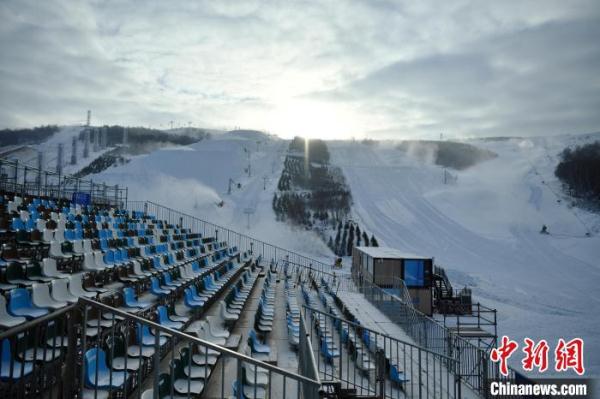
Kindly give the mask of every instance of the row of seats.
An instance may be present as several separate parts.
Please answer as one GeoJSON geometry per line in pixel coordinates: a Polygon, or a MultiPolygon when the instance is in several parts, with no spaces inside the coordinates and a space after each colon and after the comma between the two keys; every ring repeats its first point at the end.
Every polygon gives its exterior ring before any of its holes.
{"type": "MultiPolygon", "coordinates": [[[[339,322],[339,320],[334,320],[333,323],[336,330],[341,331],[341,343],[346,345],[347,351],[351,355],[358,370],[368,375],[375,370],[375,361],[370,352],[369,345],[364,343],[362,339],[365,333],[368,335],[368,331],[363,329],[363,336],[355,331],[354,327],[347,324],[339,322]]],[[[319,297],[326,312],[330,313],[337,317],[342,317],[329,293],[324,290],[322,286],[318,286],[319,297]]]]}
{"type": "MultiPolygon", "coordinates": [[[[266,341],[267,335],[273,330],[273,326],[275,315],[275,302],[276,294],[277,274],[273,267],[268,267],[266,274],[258,301],[258,305],[254,320],[254,328],[251,328],[248,333],[247,345],[243,353],[257,360],[265,362],[271,362],[274,356],[273,351],[266,341]],[[258,335],[263,336],[262,340],[258,335]]],[[[263,399],[267,397],[267,393],[269,389],[270,378],[268,370],[259,368],[250,364],[242,363],[242,376],[241,380],[235,380],[232,384],[232,392],[235,397],[239,395],[244,398],[263,399]]]]}
{"type": "Polygon", "coordinates": [[[263,335],[270,333],[273,329],[273,324],[275,316],[275,295],[276,297],[275,287],[277,275],[269,269],[266,275],[255,318],[254,328],[263,335]]]}
{"type": "MultiPolygon", "coordinates": [[[[27,353],[35,351],[40,354],[45,353],[50,353],[46,345],[41,345],[34,348],[19,351],[18,356],[27,362],[21,363],[17,360],[13,369],[17,370],[19,366],[23,366],[24,372],[14,372],[11,374],[5,370],[5,378],[18,378],[29,374],[28,370],[32,370],[33,366],[32,359],[27,358],[27,353]]],[[[156,313],[156,318],[159,323],[170,328],[181,328],[188,318],[169,314],[165,306],[158,306],[156,313]]],[[[151,304],[138,301],[131,287],[126,287],[124,291],[126,310],[133,310],[129,308],[145,308],[151,304]]],[[[109,327],[113,324],[108,320],[102,320],[98,318],[88,320],[86,332],[89,336],[97,336],[102,327],[109,327]]],[[[154,345],[154,338],[150,336],[150,332],[146,328],[139,331],[138,345],[150,344],[147,346],[154,345]]],[[[232,274],[235,269],[230,261],[225,267],[226,271],[223,276],[218,278],[217,284],[223,285],[232,274]]],[[[48,346],[54,345],[59,346],[66,346],[67,341],[66,337],[60,337],[57,341],[56,337],[47,337],[46,341],[48,346]]],[[[3,343],[4,364],[11,363],[11,352],[7,350],[7,344],[3,343]]],[[[81,275],[72,275],[69,286],[73,288],[73,280],[78,281],[78,287],[82,291],[80,279],[81,275]]],[[[72,302],[76,301],[79,293],[76,292],[64,299],[72,302]]],[[[52,285],[59,286],[67,280],[63,279],[57,279],[52,281],[52,285]]],[[[131,345],[128,349],[128,353],[133,354],[138,353],[138,348],[131,345]]],[[[55,356],[45,356],[40,360],[49,361],[54,360],[55,356]]],[[[131,361],[129,369],[137,370],[136,363],[131,361]]],[[[16,289],[11,295],[15,293],[28,292],[23,289],[16,289]]],[[[154,354],[143,351],[146,357],[154,354]]],[[[31,303],[30,305],[24,308],[31,312],[31,303]]],[[[39,316],[30,313],[26,313],[27,316],[39,316]]],[[[16,299],[10,303],[18,303],[16,299]]],[[[12,309],[12,313],[16,313],[16,309],[12,309]]],[[[96,353],[92,356],[95,360],[96,353]]],[[[57,289],[53,289],[55,294],[57,289]]],[[[120,368],[116,366],[116,371],[120,368]]],[[[18,310],[23,311],[20,307],[18,310]]]]}
{"type": "Polygon", "coordinates": [[[301,317],[296,290],[293,281],[293,277],[285,272],[285,285],[286,307],[286,319],[288,335],[288,340],[291,346],[295,350],[297,350],[299,345],[300,325],[300,317],[301,317]]]}
{"type": "MultiPolygon", "coordinates": [[[[158,384],[158,397],[168,397],[172,391],[177,395],[201,395],[221,353],[201,345],[185,346],[179,351],[178,356],[171,361],[172,374],[161,374],[158,384]]],[[[225,320],[220,312],[217,316],[207,316],[202,320],[189,326],[185,331],[199,338],[217,345],[226,346],[227,340],[230,336],[235,320],[225,320]]],[[[237,299],[235,303],[242,310],[251,292],[259,273],[254,264],[250,269],[246,270],[225,296],[228,297],[235,290],[237,299]]],[[[154,394],[153,388],[142,393],[142,398],[152,398],[154,394]]],[[[223,304],[222,300],[219,305],[223,304]]]]}
{"type": "MultiPolygon", "coordinates": [[[[348,323],[342,323],[336,319],[336,326],[341,332],[342,342],[347,345],[349,351],[354,354],[356,366],[360,370],[368,374],[375,369],[374,353],[378,351],[384,351],[386,358],[386,366],[389,371],[387,376],[390,382],[399,388],[403,388],[409,379],[405,373],[401,368],[400,361],[397,357],[398,354],[389,348],[390,344],[386,345],[384,338],[380,335],[373,335],[366,329],[359,329],[348,323]]],[[[339,318],[346,318],[360,325],[360,322],[352,313],[350,309],[343,307],[343,311],[340,311],[339,306],[343,304],[331,288],[327,281],[321,278],[320,283],[315,280],[314,281],[320,292],[321,299],[328,312],[339,318]]]]}
{"type": "MultiPolygon", "coordinates": [[[[107,390],[112,389],[123,390],[126,384],[132,385],[135,380],[134,375],[128,375],[126,371],[137,372],[142,366],[142,358],[146,358],[148,364],[154,354],[157,337],[147,326],[138,325],[137,340],[135,344],[118,351],[119,357],[107,356],[108,348],[114,348],[114,345],[107,345],[103,348],[93,348],[88,350],[85,364],[86,388],[95,393],[99,392],[103,395],[108,394],[107,390]],[[113,385],[95,384],[97,369],[89,362],[98,360],[97,356],[101,356],[104,366],[100,371],[103,383],[107,381],[106,377],[116,373],[119,377],[113,385]]],[[[213,285],[202,291],[201,294],[207,303],[218,297],[242,265],[228,262],[221,273],[217,271],[201,279],[200,273],[194,276],[187,276],[181,281],[174,281],[170,288],[174,290],[183,289],[183,292],[189,292],[195,283],[209,278],[213,285]]],[[[176,330],[182,330],[191,321],[191,317],[179,315],[174,312],[170,312],[166,306],[158,305],[154,317],[157,323],[164,327],[176,330]]],[[[183,378],[180,372],[181,364],[188,364],[187,357],[190,353],[179,352],[180,358],[175,360],[173,365],[175,372],[174,387],[178,393],[183,393],[184,386],[187,390],[187,383],[183,384],[183,378]]],[[[151,304],[139,301],[130,287],[125,288],[126,302],[125,310],[134,312],[138,309],[145,309],[151,304]]],[[[169,337],[161,333],[158,337],[159,347],[165,347],[170,341],[169,337]]],[[[220,331],[218,320],[211,321],[213,331],[220,331]]],[[[193,382],[192,388],[202,390],[203,386],[193,382]]],[[[185,294],[178,304],[186,307],[185,294]]],[[[194,375],[198,374],[197,369],[193,369],[194,375]]],[[[196,394],[192,389],[191,394],[196,394]]],[[[184,370],[184,374],[188,371],[184,370]]]]}
{"type": "MultiPolygon", "coordinates": [[[[69,275],[58,271],[56,265],[57,260],[61,260],[78,255],[84,255],[83,270],[91,272],[98,272],[125,265],[131,265],[129,255],[132,246],[139,249],[140,242],[132,242],[124,243],[124,246],[117,250],[94,251],[91,240],[76,240],[72,242],[74,253],[64,253],[62,247],[58,245],[61,240],[51,240],[50,245],[50,257],[43,259],[43,268],[40,268],[38,261],[30,264],[21,262],[22,258],[9,259],[14,263],[3,262],[4,266],[8,264],[6,274],[6,284],[1,284],[0,289],[8,290],[20,285],[28,287],[39,281],[47,282],[51,279],[58,277],[63,278],[69,275]]],[[[166,266],[176,264],[172,253],[168,253],[165,257],[155,256],[153,259],[155,268],[162,269],[166,266]]],[[[167,245],[163,244],[155,246],[144,245],[145,255],[166,253],[168,249],[167,245]]],[[[134,280],[141,271],[138,263],[133,261],[134,280]]],[[[111,216],[92,216],[103,221],[111,221],[111,216]]],[[[185,257],[191,257],[197,254],[192,249],[188,249],[185,257]]],[[[125,218],[121,216],[114,219],[119,222],[124,222],[125,218]]],[[[196,239],[192,242],[192,246],[199,246],[200,242],[196,239]]],[[[22,217],[28,217],[27,211],[21,211],[22,217]]],[[[141,259],[145,256],[139,253],[136,259],[141,259]]],[[[123,279],[131,281],[132,277],[125,276],[123,279]]],[[[180,229],[174,229],[174,233],[181,233],[180,229]]],[[[57,220],[64,220],[61,213],[57,220]]],[[[190,238],[186,235],[178,238],[186,239],[190,238]]],[[[64,208],[65,213],[68,209],[79,209],[74,207],[72,208],[64,208]]],[[[155,230],[150,230],[154,234],[160,234],[155,230]]],[[[105,214],[115,214],[114,210],[105,214]]],[[[129,223],[130,227],[134,227],[135,223],[129,223]]],[[[149,227],[144,222],[142,227],[149,227]]],[[[191,238],[198,238],[197,234],[191,238]]],[[[72,213],[67,217],[73,217],[72,213]]],[[[153,241],[153,235],[149,241],[153,241]]],[[[216,248],[220,244],[214,244],[216,248]]],[[[184,256],[178,256],[179,260],[184,256]]],[[[104,240],[100,239],[101,245],[104,240]]],[[[164,234],[164,230],[159,233],[164,234]]],[[[205,252],[203,247],[201,252],[205,252]]],[[[167,233],[166,237],[170,238],[167,233]]]]}

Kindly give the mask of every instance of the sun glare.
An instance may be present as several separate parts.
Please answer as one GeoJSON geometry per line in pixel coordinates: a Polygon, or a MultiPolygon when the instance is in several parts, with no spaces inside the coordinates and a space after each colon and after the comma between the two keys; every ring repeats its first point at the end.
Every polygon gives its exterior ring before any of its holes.
{"type": "Polygon", "coordinates": [[[323,102],[319,102],[302,100],[296,100],[287,103],[274,111],[270,121],[272,125],[271,130],[284,137],[301,136],[307,138],[334,139],[339,139],[348,138],[357,134],[357,125],[354,117],[346,110],[338,106],[323,102]]]}

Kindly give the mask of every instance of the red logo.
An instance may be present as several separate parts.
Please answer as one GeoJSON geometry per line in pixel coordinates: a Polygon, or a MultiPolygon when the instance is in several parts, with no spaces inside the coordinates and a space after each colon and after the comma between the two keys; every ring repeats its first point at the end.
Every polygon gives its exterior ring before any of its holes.
{"type": "Polygon", "coordinates": [[[540,340],[537,344],[532,340],[526,337],[524,340],[526,346],[522,349],[526,356],[522,361],[523,369],[527,371],[531,371],[534,367],[538,368],[539,372],[545,372],[548,367],[548,357],[549,347],[546,340],[540,340]]]}
{"type": "Polygon", "coordinates": [[[583,375],[585,370],[583,364],[583,347],[584,343],[581,338],[576,338],[566,342],[561,338],[558,342],[555,352],[555,367],[556,371],[564,371],[572,369],[579,375],[583,375]]]}
{"type": "Polygon", "coordinates": [[[516,351],[518,347],[518,343],[510,340],[508,336],[503,336],[502,338],[500,347],[492,349],[491,354],[491,360],[495,362],[500,362],[500,371],[504,376],[508,376],[508,370],[507,361],[510,356],[516,351]]]}
{"type": "MultiPolygon", "coordinates": [[[[585,371],[583,357],[583,349],[584,343],[581,338],[575,338],[567,342],[563,338],[559,339],[554,352],[555,358],[555,371],[560,372],[571,370],[575,371],[579,375],[583,375],[585,371]]],[[[525,355],[521,362],[524,371],[532,371],[536,367],[541,374],[548,369],[549,363],[549,346],[546,340],[541,340],[537,343],[529,338],[524,338],[525,345],[522,350],[525,355]]],[[[508,376],[508,360],[518,348],[519,344],[515,341],[510,340],[508,336],[503,336],[499,348],[493,348],[490,354],[490,358],[493,362],[500,363],[500,373],[505,376],[508,376]]]]}

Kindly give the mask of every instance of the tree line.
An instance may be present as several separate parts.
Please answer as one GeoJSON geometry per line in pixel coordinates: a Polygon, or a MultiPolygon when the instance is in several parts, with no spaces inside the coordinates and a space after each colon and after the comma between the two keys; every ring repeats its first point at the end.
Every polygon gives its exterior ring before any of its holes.
{"type": "Polygon", "coordinates": [[[370,246],[377,247],[379,246],[378,242],[373,234],[369,237],[366,231],[360,229],[360,227],[357,223],[348,221],[344,223],[340,221],[337,226],[337,231],[334,239],[332,236],[329,237],[328,246],[337,256],[351,256],[353,247],[356,246],[370,246]]]}
{"type": "Polygon", "coordinates": [[[568,191],[571,196],[584,200],[595,206],[600,206],[600,140],[590,144],[579,146],[573,149],[569,148],[564,149],[560,156],[561,160],[555,170],[555,175],[561,180],[564,188],[568,191]]]}
{"type": "Polygon", "coordinates": [[[47,140],[60,129],[55,125],[47,125],[32,128],[20,129],[6,129],[0,130],[0,146],[16,145],[37,144],[47,140]]]}
{"type": "Polygon", "coordinates": [[[337,256],[351,256],[353,246],[379,246],[376,238],[360,228],[358,224],[349,220],[352,202],[352,196],[341,169],[329,165],[329,154],[326,143],[321,140],[312,140],[308,142],[308,156],[305,151],[306,142],[301,138],[296,137],[290,144],[288,154],[284,161],[284,167],[277,186],[278,190],[273,194],[272,207],[278,221],[285,221],[317,231],[323,240],[337,256]]]}
{"type": "Polygon", "coordinates": [[[316,162],[320,163],[325,164],[329,163],[330,155],[325,141],[318,139],[308,139],[308,154],[306,154],[307,147],[307,143],[305,138],[300,137],[296,136],[291,142],[289,147],[290,151],[302,153],[304,157],[308,157],[308,162],[316,162]]]}
{"type": "MultiPolygon", "coordinates": [[[[189,145],[209,137],[210,133],[194,129],[194,135],[169,133],[160,130],[141,127],[128,127],[128,143],[131,145],[141,145],[151,143],[169,143],[177,145],[189,145]]],[[[97,129],[97,127],[91,130],[90,139],[94,142],[94,135],[99,134],[103,128],[107,128],[107,146],[115,146],[123,142],[124,127],[119,125],[112,125],[97,129]]],[[[84,140],[86,131],[82,130],[79,135],[79,140],[84,140]]]]}
{"type": "Polygon", "coordinates": [[[274,194],[272,206],[278,220],[284,221],[289,220],[294,223],[311,227],[314,219],[325,221],[332,217],[335,221],[342,220],[349,214],[352,200],[350,191],[340,170],[327,165],[320,165],[316,166],[308,163],[308,169],[302,159],[288,155],[284,162],[284,168],[278,183],[278,192],[274,194]]]}

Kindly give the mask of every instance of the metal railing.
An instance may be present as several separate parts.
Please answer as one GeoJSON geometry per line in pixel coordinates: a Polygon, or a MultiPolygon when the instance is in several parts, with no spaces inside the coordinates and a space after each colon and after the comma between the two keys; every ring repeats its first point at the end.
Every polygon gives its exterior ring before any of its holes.
{"type": "MultiPolygon", "coordinates": [[[[202,394],[212,397],[228,397],[233,394],[240,399],[244,396],[261,397],[261,392],[268,393],[266,397],[280,397],[317,398],[320,385],[318,380],[299,375],[214,344],[189,334],[168,328],[153,322],[82,297],[80,301],[84,307],[84,321],[91,312],[96,312],[97,317],[111,320],[110,335],[113,343],[118,325],[128,326],[134,323],[151,328],[154,333],[154,342],[145,348],[152,348],[153,354],[148,359],[152,365],[152,377],[147,387],[142,380],[142,373],[137,373],[138,383],[134,385],[130,396],[139,398],[144,388],[152,389],[153,395],[156,399],[160,392],[165,390],[169,395],[177,394],[173,384],[179,384],[187,393],[182,396],[193,397],[198,396],[196,387],[199,381],[203,384],[202,394]],[[218,361],[211,370],[209,357],[218,356],[218,361]],[[266,383],[256,381],[260,376],[266,376],[266,383]],[[167,364],[161,364],[161,359],[168,360],[167,364]],[[236,381],[229,387],[234,375],[236,381]],[[204,362],[205,367],[197,365],[204,362]],[[117,317],[124,319],[118,322],[117,317]],[[176,383],[182,379],[184,383],[176,383]],[[161,385],[164,381],[168,381],[165,385],[161,385]]],[[[98,366],[93,368],[97,371],[91,375],[84,365],[82,372],[82,380],[88,372],[87,378],[95,383],[99,378],[98,366]]],[[[99,349],[99,340],[95,340],[92,348],[87,350],[99,349]]],[[[109,379],[119,379],[110,368],[109,379]]],[[[123,383],[122,388],[126,398],[128,383],[123,383]]],[[[86,322],[81,336],[85,346],[85,338],[86,322]]],[[[143,369],[142,360],[135,368],[143,369]]],[[[109,350],[114,352],[115,346],[111,345],[109,350]]],[[[139,346],[142,355],[143,346],[139,346]]],[[[85,388],[85,379],[81,385],[85,388]]]]}
{"type": "Polygon", "coordinates": [[[317,366],[324,379],[340,381],[345,389],[354,389],[358,395],[370,395],[385,398],[461,398],[460,380],[454,372],[459,368],[458,360],[439,354],[427,349],[368,328],[362,325],[304,305],[303,314],[307,320],[311,320],[315,331],[318,325],[327,327],[327,333],[321,331],[320,336],[316,331],[312,336],[313,346],[316,350],[317,366]],[[324,342],[329,346],[325,349],[324,342]]]}
{"type": "Polygon", "coordinates": [[[353,279],[360,292],[376,307],[392,321],[399,325],[418,345],[429,349],[436,353],[453,358],[459,361],[459,367],[456,371],[464,383],[480,394],[484,394],[488,383],[491,379],[500,380],[514,380],[516,372],[510,368],[508,377],[502,376],[499,372],[498,364],[491,361],[488,350],[483,349],[455,333],[436,320],[424,314],[394,295],[387,292],[366,278],[360,279],[358,275],[352,274],[353,279]]]}
{"type": "Polygon", "coordinates": [[[0,397],[38,398],[42,397],[50,399],[81,397],[95,398],[108,397],[141,398],[144,392],[154,398],[177,394],[184,397],[198,397],[198,392],[214,397],[226,398],[231,397],[260,397],[266,393],[270,397],[318,399],[321,385],[313,359],[309,356],[303,358],[301,371],[308,376],[299,375],[214,344],[187,333],[181,332],[92,300],[81,297],[79,301],[60,310],[4,332],[0,333],[3,353],[0,386],[0,397]],[[138,330],[142,325],[153,330],[152,341],[140,345],[138,330]],[[198,366],[198,363],[212,364],[212,367],[198,366]],[[216,355],[218,363],[210,362],[216,355]],[[247,383],[238,385],[233,380],[247,383]]]}
{"type": "Polygon", "coordinates": [[[74,329],[77,304],[72,304],[57,311],[27,322],[0,333],[0,341],[2,378],[0,380],[0,398],[37,398],[43,396],[48,399],[59,398],[63,397],[62,392],[69,392],[69,379],[65,377],[71,368],[66,359],[72,358],[76,350],[76,346],[69,346],[69,335],[74,329]]]}
{"type": "Polygon", "coordinates": [[[0,158],[0,190],[11,192],[22,196],[27,195],[57,199],[64,199],[71,200],[73,193],[85,193],[90,195],[92,204],[122,207],[127,202],[128,188],[117,185],[107,185],[103,183],[96,183],[92,180],[82,179],[71,175],[61,174],[45,170],[14,160],[0,158]]]}
{"type": "Polygon", "coordinates": [[[497,342],[497,310],[488,307],[479,303],[463,304],[462,313],[450,314],[443,313],[443,325],[448,328],[453,328],[460,336],[460,332],[479,331],[482,333],[488,331],[485,329],[491,329],[488,336],[481,335],[478,343],[483,344],[489,349],[496,346],[497,342]]]}
{"type": "Polygon", "coordinates": [[[212,236],[222,240],[226,240],[230,246],[237,246],[240,251],[249,251],[256,257],[261,256],[264,262],[269,262],[272,260],[279,265],[285,262],[305,268],[309,271],[318,272],[324,275],[331,275],[327,270],[331,269],[331,266],[317,260],[238,232],[234,230],[167,207],[150,201],[128,201],[125,208],[131,211],[139,211],[155,217],[160,220],[166,220],[169,224],[178,225],[184,228],[188,228],[195,232],[203,234],[203,236],[212,236]]]}
{"type": "Polygon", "coordinates": [[[299,334],[298,357],[298,370],[299,374],[311,379],[319,382],[319,388],[315,385],[303,384],[302,387],[303,391],[309,397],[318,397],[321,384],[318,367],[315,358],[310,335],[310,326],[307,328],[305,319],[303,314],[301,314],[299,320],[299,334]]]}

